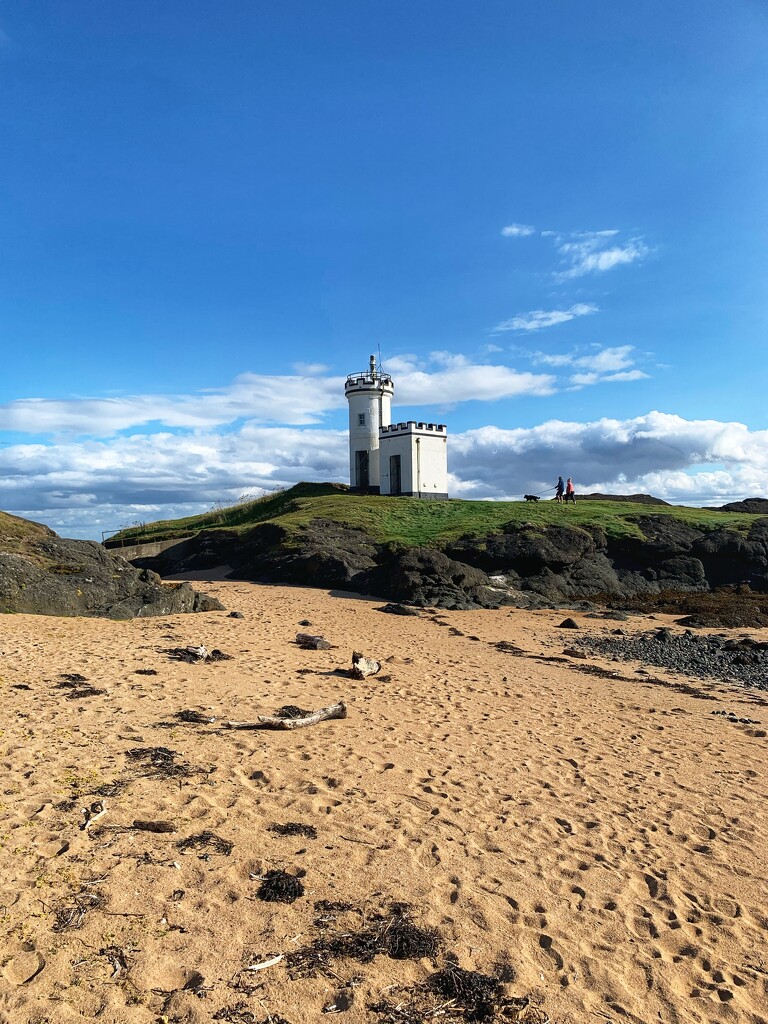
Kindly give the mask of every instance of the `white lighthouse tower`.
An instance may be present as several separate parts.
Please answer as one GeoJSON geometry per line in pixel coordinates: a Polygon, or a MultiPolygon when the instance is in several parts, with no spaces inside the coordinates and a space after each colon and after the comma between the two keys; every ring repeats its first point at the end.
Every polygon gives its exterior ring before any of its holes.
{"type": "Polygon", "coordinates": [[[389,425],[391,420],[391,400],[394,393],[392,378],[378,369],[375,356],[371,355],[368,370],[348,375],[345,385],[345,395],[349,404],[350,486],[358,490],[378,493],[380,489],[380,458],[379,435],[380,427],[389,425]]]}

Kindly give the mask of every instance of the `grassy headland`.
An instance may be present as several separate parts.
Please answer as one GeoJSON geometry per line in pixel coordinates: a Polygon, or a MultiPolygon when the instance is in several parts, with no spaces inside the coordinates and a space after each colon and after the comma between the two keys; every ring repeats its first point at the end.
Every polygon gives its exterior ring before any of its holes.
{"type": "Polygon", "coordinates": [[[481,535],[498,532],[508,525],[538,528],[567,524],[578,527],[600,526],[610,537],[632,536],[643,538],[637,519],[644,517],[670,517],[699,529],[712,530],[724,527],[744,533],[759,516],[740,512],[722,512],[682,506],[648,505],[629,502],[589,500],[569,507],[548,500],[535,503],[520,501],[473,501],[456,499],[433,502],[410,498],[352,494],[344,485],[301,483],[292,488],[257,499],[182,519],[153,522],[121,531],[110,538],[110,542],[133,544],[195,536],[199,531],[222,529],[244,531],[260,523],[277,522],[292,535],[313,519],[323,519],[365,530],[375,541],[408,545],[438,546],[466,535],[481,535]]]}

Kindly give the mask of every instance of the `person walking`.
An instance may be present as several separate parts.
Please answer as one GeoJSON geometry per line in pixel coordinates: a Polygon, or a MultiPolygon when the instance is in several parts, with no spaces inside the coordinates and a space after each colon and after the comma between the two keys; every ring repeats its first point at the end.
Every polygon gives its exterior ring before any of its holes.
{"type": "Polygon", "coordinates": [[[562,476],[559,476],[558,481],[556,487],[556,493],[555,498],[558,503],[563,503],[563,497],[565,489],[565,485],[562,476]]]}
{"type": "Polygon", "coordinates": [[[575,490],[572,478],[568,477],[565,490],[565,503],[567,504],[569,500],[575,505],[576,503],[575,490]]]}

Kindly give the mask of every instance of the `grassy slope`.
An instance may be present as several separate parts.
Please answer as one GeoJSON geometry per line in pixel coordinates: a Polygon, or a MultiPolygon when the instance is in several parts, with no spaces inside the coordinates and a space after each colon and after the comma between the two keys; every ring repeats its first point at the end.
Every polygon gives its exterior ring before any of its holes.
{"type": "Polygon", "coordinates": [[[327,519],[363,529],[376,540],[412,545],[438,545],[467,534],[485,534],[498,531],[509,523],[539,528],[566,523],[575,526],[599,525],[611,536],[642,536],[636,521],[639,516],[669,516],[698,528],[711,529],[727,526],[744,532],[758,516],[745,513],[724,513],[680,506],[652,506],[626,502],[590,501],[567,507],[551,502],[421,501],[417,499],[353,495],[340,485],[324,484],[300,484],[292,489],[248,503],[176,521],[163,521],[124,531],[115,537],[128,541],[147,541],[192,535],[202,529],[246,529],[258,523],[278,520],[291,533],[315,518],[327,519]]]}
{"type": "Polygon", "coordinates": [[[40,524],[0,512],[0,552],[27,555],[34,555],[38,544],[43,541],[52,537],[52,531],[40,524]]]}

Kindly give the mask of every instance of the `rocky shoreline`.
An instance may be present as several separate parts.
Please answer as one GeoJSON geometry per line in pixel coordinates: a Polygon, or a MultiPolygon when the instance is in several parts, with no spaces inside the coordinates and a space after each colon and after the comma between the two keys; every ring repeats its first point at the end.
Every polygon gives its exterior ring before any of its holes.
{"type": "Polygon", "coordinates": [[[748,636],[734,638],[714,635],[696,635],[690,629],[678,634],[666,626],[652,631],[629,635],[619,627],[609,636],[583,635],[574,641],[577,648],[615,660],[625,661],[630,660],[702,679],[714,679],[768,692],[768,642],[758,641],[748,636]]]}
{"type": "Polygon", "coordinates": [[[26,613],[67,616],[91,616],[121,619],[223,609],[218,600],[196,590],[188,583],[165,584],[158,574],[147,568],[138,568],[116,553],[95,542],[63,539],[42,525],[4,516],[0,523],[0,613],[26,613]]]}
{"type": "Polygon", "coordinates": [[[153,558],[138,559],[133,563],[169,576],[227,565],[227,578],[272,583],[291,583],[358,592],[418,606],[462,610],[508,606],[534,609],[603,606],[646,610],[663,599],[673,605],[686,596],[704,603],[714,626],[734,601],[708,598],[723,588],[738,588],[740,613],[728,625],[768,624],[768,518],[754,519],[743,532],[727,527],[705,530],[666,516],[640,514],[636,519],[637,535],[614,537],[596,525],[520,526],[511,524],[495,534],[466,536],[438,547],[409,547],[377,543],[367,532],[318,518],[292,534],[276,523],[265,523],[246,531],[206,530],[153,558]]]}

